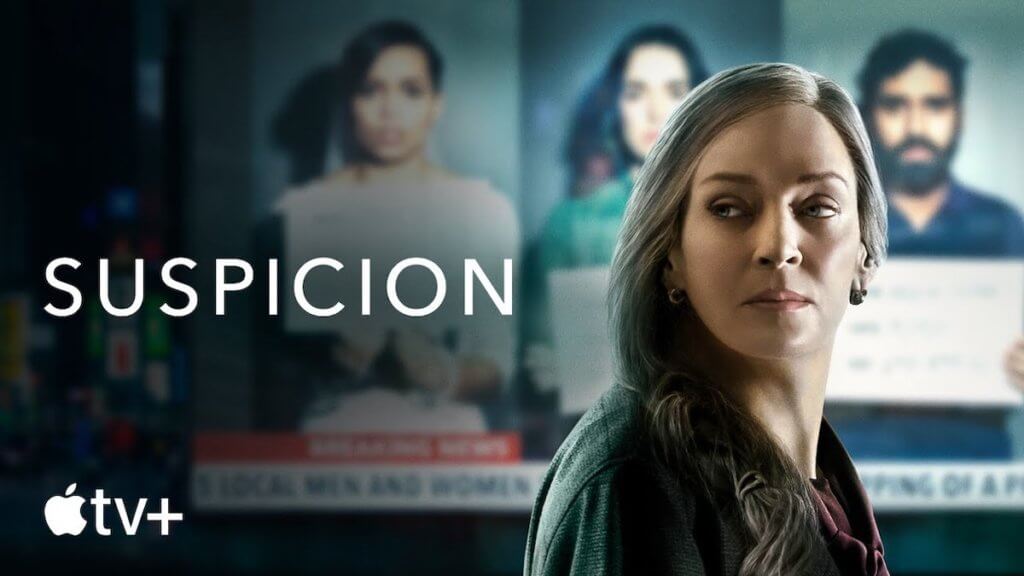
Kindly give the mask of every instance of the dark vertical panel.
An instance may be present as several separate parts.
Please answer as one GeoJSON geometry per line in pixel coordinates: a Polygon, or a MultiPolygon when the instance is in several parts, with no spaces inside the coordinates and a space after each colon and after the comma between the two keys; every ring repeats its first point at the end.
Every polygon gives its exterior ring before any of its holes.
{"type": "MultiPolygon", "coordinates": [[[[183,252],[198,262],[201,269],[196,285],[200,298],[199,308],[191,318],[190,341],[193,361],[194,421],[199,428],[245,428],[249,421],[249,389],[251,381],[249,347],[250,297],[245,293],[233,294],[228,302],[229,314],[214,317],[214,258],[249,258],[250,252],[248,221],[251,192],[251,132],[249,115],[251,95],[250,3],[238,1],[191,3],[184,57],[185,79],[184,115],[190,128],[187,137],[185,224],[189,232],[183,252]]],[[[266,275],[257,268],[255,282],[266,275]]]]}

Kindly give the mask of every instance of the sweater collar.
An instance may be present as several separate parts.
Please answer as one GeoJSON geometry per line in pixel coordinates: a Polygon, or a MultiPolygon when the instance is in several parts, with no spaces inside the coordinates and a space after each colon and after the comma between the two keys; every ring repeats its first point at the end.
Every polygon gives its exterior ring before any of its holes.
{"type": "MultiPolygon", "coordinates": [[[[851,458],[828,421],[823,416],[818,440],[817,463],[824,476],[842,503],[852,531],[852,536],[868,547],[867,553],[870,557],[865,559],[867,573],[888,574],[884,566],[884,550],[874,513],[864,486],[861,482],[851,458]]],[[[822,514],[823,532],[829,535],[836,535],[838,528],[829,514],[822,514]]]]}

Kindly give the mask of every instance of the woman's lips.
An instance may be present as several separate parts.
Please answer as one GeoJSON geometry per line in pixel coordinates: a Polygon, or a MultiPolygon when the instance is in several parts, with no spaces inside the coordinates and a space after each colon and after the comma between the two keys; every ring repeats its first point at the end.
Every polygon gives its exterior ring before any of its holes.
{"type": "Polygon", "coordinates": [[[381,130],[376,133],[375,138],[378,144],[385,146],[394,146],[402,143],[403,137],[403,133],[398,130],[381,130]]]}
{"type": "Polygon", "coordinates": [[[745,306],[749,306],[768,310],[783,311],[792,311],[800,309],[809,305],[811,302],[798,300],[789,300],[769,301],[754,301],[746,303],[745,306]]]}
{"type": "Polygon", "coordinates": [[[784,311],[790,311],[800,309],[812,303],[810,299],[797,292],[786,289],[768,289],[758,293],[743,304],[769,310],[784,311]]]}

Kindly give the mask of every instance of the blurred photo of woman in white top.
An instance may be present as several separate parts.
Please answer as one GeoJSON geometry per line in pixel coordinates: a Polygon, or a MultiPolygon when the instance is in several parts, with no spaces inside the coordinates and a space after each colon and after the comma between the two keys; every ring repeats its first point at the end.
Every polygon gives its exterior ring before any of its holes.
{"type": "MultiPolygon", "coordinates": [[[[329,256],[345,264],[342,271],[320,269],[306,278],[306,297],[318,306],[328,307],[338,301],[349,305],[334,318],[314,318],[294,308],[286,313],[286,330],[298,332],[330,330],[338,335],[331,356],[350,376],[343,385],[325,387],[307,411],[302,425],[305,430],[357,431],[361,432],[480,431],[488,426],[479,405],[502,397],[512,368],[514,326],[511,318],[501,316],[478,284],[476,288],[476,315],[463,315],[463,260],[476,258],[500,294],[504,280],[503,259],[516,259],[519,240],[518,220],[510,202],[486,181],[457,175],[431,159],[427,146],[444,108],[442,57],[419,29],[403,21],[387,21],[367,27],[349,43],[338,66],[341,168],[322,178],[288,192],[278,206],[284,222],[286,265],[291,272],[310,258],[329,256]],[[389,270],[399,261],[414,257],[432,260],[446,276],[447,293],[441,309],[427,316],[412,319],[395,311],[383,296],[389,270]],[[371,259],[372,314],[360,314],[360,261],[371,259]]],[[[407,306],[421,308],[431,302],[439,289],[436,279],[424,268],[409,268],[398,278],[397,293],[407,306]]]]}

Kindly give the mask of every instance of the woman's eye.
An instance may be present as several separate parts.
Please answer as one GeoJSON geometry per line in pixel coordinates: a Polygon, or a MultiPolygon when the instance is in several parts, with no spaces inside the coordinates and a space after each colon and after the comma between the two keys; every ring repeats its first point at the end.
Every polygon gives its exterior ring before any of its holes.
{"type": "Polygon", "coordinates": [[[668,91],[671,98],[676,100],[680,100],[684,98],[688,91],[688,87],[686,83],[680,82],[673,82],[670,86],[668,91]]]}
{"type": "Polygon", "coordinates": [[[426,91],[421,85],[411,82],[403,84],[403,90],[406,96],[410,98],[418,98],[424,95],[426,91]]]}
{"type": "Polygon", "coordinates": [[[731,218],[739,215],[742,213],[740,209],[733,205],[723,203],[711,206],[709,209],[713,216],[720,218],[731,218]]]}
{"type": "Polygon", "coordinates": [[[639,98],[643,95],[643,90],[640,86],[630,85],[624,88],[622,93],[622,97],[627,100],[635,100],[639,98]]]}
{"type": "Polygon", "coordinates": [[[818,205],[813,205],[805,209],[805,213],[816,218],[828,218],[838,214],[838,210],[834,207],[823,204],[816,204],[818,205]]]}

